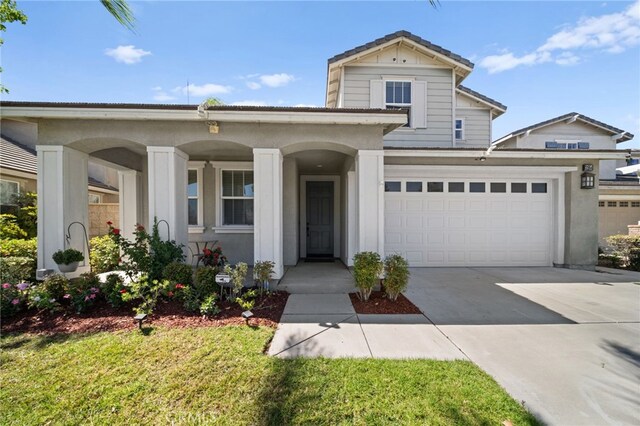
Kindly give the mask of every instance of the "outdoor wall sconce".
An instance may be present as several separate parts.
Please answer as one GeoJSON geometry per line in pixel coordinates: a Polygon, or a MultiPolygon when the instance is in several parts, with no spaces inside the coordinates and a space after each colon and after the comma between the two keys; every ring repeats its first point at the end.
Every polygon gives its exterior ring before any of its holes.
{"type": "Polygon", "coordinates": [[[581,175],[581,189],[593,189],[595,186],[595,175],[591,172],[593,172],[593,164],[583,164],[583,172],[581,175]]]}
{"type": "Polygon", "coordinates": [[[207,124],[209,129],[209,133],[214,134],[220,133],[219,132],[219,124],[215,121],[208,121],[207,124]]]}

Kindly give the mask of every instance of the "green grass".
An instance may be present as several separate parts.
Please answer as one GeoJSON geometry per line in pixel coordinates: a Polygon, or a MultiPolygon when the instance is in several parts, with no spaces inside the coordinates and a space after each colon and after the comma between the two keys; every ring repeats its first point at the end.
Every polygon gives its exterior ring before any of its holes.
{"type": "Polygon", "coordinates": [[[447,424],[498,425],[508,419],[514,424],[536,424],[536,420],[502,390],[491,377],[469,362],[320,359],[280,360],[263,355],[264,347],[274,332],[268,328],[224,327],[191,329],[155,329],[147,336],[134,332],[105,333],[50,337],[19,335],[2,338],[0,381],[0,423],[5,425],[52,424],[274,424],[367,424],[447,424]]]}

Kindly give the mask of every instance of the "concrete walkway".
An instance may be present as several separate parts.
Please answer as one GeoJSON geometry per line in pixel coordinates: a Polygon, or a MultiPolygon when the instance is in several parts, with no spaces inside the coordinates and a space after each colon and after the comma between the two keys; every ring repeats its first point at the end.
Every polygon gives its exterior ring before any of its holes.
{"type": "Polygon", "coordinates": [[[291,294],[326,294],[347,293],[355,291],[354,282],[353,278],[349,270],[341,261],[337,260],[330,262],[306,262],[302,259],[296,266],[288,267],[276,290],[289,292],[291,294]]]}
{"type": "Polygon", "coordinates": [[[426,358],[447,360],[464,358],[463,354],[423,315],[368,315],[356,314],[347,294],[291,294],[277,330],[269,349],[269,354],[283,358],[308,357],[402,358],[426,358]]]}

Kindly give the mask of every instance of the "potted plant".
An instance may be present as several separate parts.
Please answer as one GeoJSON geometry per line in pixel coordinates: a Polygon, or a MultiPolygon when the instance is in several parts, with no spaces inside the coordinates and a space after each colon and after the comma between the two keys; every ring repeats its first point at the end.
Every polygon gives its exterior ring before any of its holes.
{"type": "Polygon", "coordinates": [[[397,254],[386,257],[384,264],[384,269],[385,273],[384,288],[388,298],[393,301],[396,301],[399,294],[406,289],[410,274],[408,268],[408,262],[400,255],[397,254]]]}
{"type": "Polygon", "coordinates": [[[257,261],[254,265],[254,278],[257,286],[259,286],[261,290],[269,291],[270,282],[271,274],[275,272],[273,270],[275,263],[271,261],[257,261]]]}
{"type": "Polygon", "coordinates": [[[60,272],[64,273],[73,272],[77,269],[79,262],[83,261],[84,257],[83,253],[77,250],[69,248],[69,249],[56,251],[52,256],[52,258],[57,265],[60,272]]]}
{"type": "Polygon", "coordinates": [[[360,299],[364,301],[368,300],[374,287],[377,283],[383,267],[379,254],[374,252],[359,252],[354,257],[354,276],[360,299]]]}

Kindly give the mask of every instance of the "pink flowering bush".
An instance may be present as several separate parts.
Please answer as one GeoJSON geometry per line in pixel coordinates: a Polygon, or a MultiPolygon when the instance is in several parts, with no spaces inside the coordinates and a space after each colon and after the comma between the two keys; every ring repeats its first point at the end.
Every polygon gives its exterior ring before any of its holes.
{"type": "Polygon", "coordinates": [[[61,297],[71,302],[71,305],[77,313],[81,313],[85,312],[97,302],[100,295],[100,283],[96,275],[89,273],[85,273],[79,277],[70,281],[66,293],[61,297]]]}
{"type": "Polygon", "coordinates": [[[22,283],[14,284],[7,282],[5,282],[0,285],[0,316],[3,318],[9,317],[14,315],[24,307],[30,285],[29,283],[22,283]]]}

